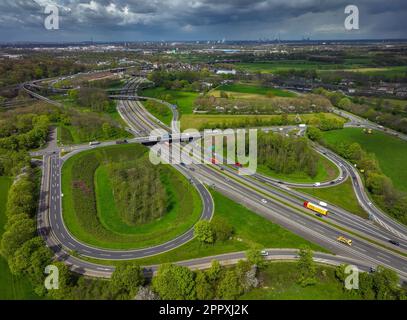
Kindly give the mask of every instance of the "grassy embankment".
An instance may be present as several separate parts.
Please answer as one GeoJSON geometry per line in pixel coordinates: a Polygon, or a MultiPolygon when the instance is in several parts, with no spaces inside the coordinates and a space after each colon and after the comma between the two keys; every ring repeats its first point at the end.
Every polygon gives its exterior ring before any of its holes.
{"type": "Polygon", "coordinates": [[[349,300],[360,299],[360,297],[344,290],[343,284],[335,277],[335,272],[334,268],[326,266],[317,266],[317,281],[315,285],[303,287],[298,283],[298,268],[296,264],[292,262],[276,262],[267,264],[265,269],[260,272],[259,278],[261,282],[261,287],[254,289],[239,298],[243,300],[349,300]]]}
{"type": "Polygon", "coordinates": [[[351,181],[347,179],[347,181],[337,186],[324,188],[297,188],[298,191],[308,194],[321,200],[323,200],[331,204],[336,205],[348,211],[364,218],[368,218],[368,214],[360,207],[353,189],[351,181]]]}
{"type": "Polygon", "coordinates": [[[115,201],[106,170],[103,165],[107,162],[128,161],[147,156],[147,148],[139,145],[124,145],[92,150],[80,154],[69,159],[65,164],[62,171],[62,187],[64,195],[63,202],[63,212],[65,223],[72,234],[83,242],[100,247],[119,249],[141,248],[160,244],[172,239],[189,229],[199,218],[202,208],[200,197],[197,192],[177,170],[166,166],[161,166],[159,170],[167,191],[168,196],[172,204],[171,210],[165,214],[163,218],[142,225],[130,226],[124,223],[117,214],[115,201]]]}
{"type": "Polygon", "coordinates": [[[142,95],[147,97],[151,97],[155,98],[162,99],[170,103],[177,105],[181,117],[187,114],[193,114],[194,102],[197,97],[198,97],[199,93],[195,92],[182,91],[172,90],[168,90],[162,87],[158,87],[154,88],[147,89],[142,91],[142,95]]]}
{"type": "Polygon", "coordinates": [[[318,171],[315,177],[311,177],[304,172],[296,172],[289,174],[284,174],[278,173],[272,170],[265,166],[261,165],[258,166],[258,173],[277,179],[287,182],[296,183],[306,183],[323,182],[330,181],[338,177],[339,173],[339,169],[329,160],[319,155],[318,171]]]}

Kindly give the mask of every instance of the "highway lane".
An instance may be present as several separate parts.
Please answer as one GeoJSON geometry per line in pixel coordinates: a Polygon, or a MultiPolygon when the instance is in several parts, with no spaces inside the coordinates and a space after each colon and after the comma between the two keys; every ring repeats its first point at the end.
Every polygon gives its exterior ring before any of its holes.
{"type": "Polygon", "coordinates": [[[335,253],[362,259],[372,264],[371,266],[384,265],[395,270],[405,279],[407,279],[407,258],[388,250],[370,243],[365,240],[348,233],[328,224],[321,222],[308,214],[304,214],[290,207],[241,184],[232,179],[225,180],[207,166],[203,165],[196,165],[195,172],[199,173],[203,181],[213,186],[218,190],[234,200],[247,206],[257,212],[263,213],[265,217],[281,225],[306,239],[319,244],[335,253]],[[353,240],[352,248],[336,241],[336,238],[341,235],[353,240]],[[262,202],[266,199],[266,203],[262,202]]]}

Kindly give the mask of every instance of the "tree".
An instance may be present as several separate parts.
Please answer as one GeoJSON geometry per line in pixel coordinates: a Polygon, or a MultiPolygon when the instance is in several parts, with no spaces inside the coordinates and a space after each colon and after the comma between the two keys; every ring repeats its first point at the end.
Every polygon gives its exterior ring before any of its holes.
{"type": "Polygon", "coordinates": [[[246,252],[246,256],[251,265],[255,265],[259,267],[259,268],[264,267],[265,263],[264,257],[262,256],[260,251],[255,249],[251,249],[246,252]]]}
{"type": "Polygon", "coordinates": [[[210,282],[214,283],[220,279],[222,274],[222,267],[219,262],[220,261],[214,260],[213,260],[211,264],[211,266],[206,272],[206,274],[210,282]]]}
{"type": "Polygon", "coordinates": [[[1,253],[7,258],[12,257],[15,252],[27,241],[32,238],[35,233],[36,229],[36,225],[34,220],[27,217],[16,221],[11,225],[8,224],[7,229],[3,235],[1,241],[1,253]]]}
{"type": "Polygon", "coordinates": [[[227,270],[221,280],[220,280],[218,288],[217,293],[218,298],[226,300],[233,300],[240,296],[243,292],[243,288],[240,282],[239,276],[238,276],[234,270],[227,270]]]}
{"type": "Polygon", "coordinates": [[[225,241],[229,239],[233,234],[233,228],[227,220],[219,217],[214,217],[210,224],[214,237],[216,241],[225,241]]]}
{"type": "Polygon", "coordinates": [[[160,295],[161,299],[168,300],[193,300],[196,298],[196,294],[194,277],[194,273],[186,267],[169,264],[165,264],[160,266],[157,272],[157,275],[153,278],[152,283],[154,291],[160,295]]]}
{"type": "Polygon", "coordinates": [[[346,97],[344,98],[342,98],[338,103],[338,107],[342,109],[348,110],[352,105],[352,103],[350,99],[346,97]]]}
{"type": "Polygon", "coordinates": [[[373,288],[376,294],[376,299],[383,300],[391,300],[395,299],[399,296],[400,290],[398,287],[399,278],[396,272],[392,270],[379,266],[376,271],[373,275],[373,288]]]}
{"type": "Polygon", "coordinates": [[[201,271],[198,271],[196,275],[196,280],[195,278],[196,285],[196,289],[197,299],[200,300],[210,300],[214,299],[214,289],[212,285],[205,272],[201,271]]]}
{"type": "Polygon", "coordinates": [[[300,247],[299,255],[299,259],[297,264],[299,273],[299,283],[304,287],[315,284],[316,282],[316,265],[314,261],[313,260],[313,254],[310,248],[305,246],[300,247]]]}
{"type": "Polygon", "coordinates": [[[117,292],[117,294],[122,294],[128,298],[132,298],[138,293],[139,287],[143,285],[145,281],[143,271],[140,266],[136,264],[129,263],[117,266],[111,277],[111,285],[113,290],[117,292]]]}
{"type": "Polygon", "coordinates": [[[194,234],[198,241],[205,243],[210,244],[214,243],[214,237],[210,222],[205,220],[201,220],[195,225],[194,230],[194,234]]]}
{"type": "Polygon", "coordinates": [[[382,174],[373,172],[373,173],[368,174],[366,181],[367,188],[374,194],[378,195],[382,195],[384,193],[385,189],[391,185],[391,181],[389,178],[382,174]]]}
{"type": "Polygon", "coordinates": [[[322,139],[322,134],[321,130],[316,127],[310,126],[307,129],[307,136],[310,140],[315,141],[321,141],[322,139]]]}

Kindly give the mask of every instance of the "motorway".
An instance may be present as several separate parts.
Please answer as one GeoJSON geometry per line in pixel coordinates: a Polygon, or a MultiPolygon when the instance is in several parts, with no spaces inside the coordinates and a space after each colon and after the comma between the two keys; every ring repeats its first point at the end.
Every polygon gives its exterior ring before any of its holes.
{"type": "MultiPolygon", "coordinates": [[[[336,227],[326,223],[287,204],[277,200],[273,197],[267,197],[264,193],[278,189],[264,186],[271,181],[259,181],[253,182],[252,178],[243,178],[230,170],[226,170],[228,175],[233,175],[233,179],[225,177],[226,173],[207,165],[195,165],[194,171],[189,170],[189,175],[194,178],[198,186],[200,180],[205,182],[231,198],[251,208],[258,213],[313,242],[321,245],[338,255],[350,257],[365,264],[373,266],[380,264],[395,269],[403,279],[407,279],[406,258],[382,246],[375,245],[361,238],[356,239],[352,248],[339,243],[335,240],[339,233],[355,240],[355,236],[341,231],[336,227]],[[259,191],[260,187],[267,190],[259,191]],[[266,197],[267,203],[263,203],[266,197]]],[[[50,246],[64,247],[86,256],[93,257],[93,252],[85,245],[65,240],[70,235],[63,224],[61,208],[60,185],[60,171],[61,161],[57,155],[44,156],[44,172],[48,157],[50,172],[48,178],[51,178],[50,186],[51,190],[49,212],[49,217],[51,228],[47,238],[50,246]],[[72,250],[69,242],[75,245],[72,250]],[[61,236],[54,239],[56,234],[61,236]]],[[[139,135],[149,128],[158,126],[150,117],[146,117],[146,113],[137,101],[134,106],[128,101],[118,106],[122,116],[139,135]]],[[[362,227],[357,231],[371,234],[367,236],[377,239],[378,235],[383,236],[384,240],[379,238],[378,242],[390,239],[388,234],[380,235],[380,232],[387,232],[361,219],[354,225],[362,227]]],[[[105,259],[114,260],[117,254],[120,259],[132,259],[126,256],[129,251],[121,252],[92,248],[105,259]]],[[[97,273],[101,268],[108,269],[104,266],[90,267],[75,260],[73,268],[84,270],[97,273]]],[[[44,221],[44,214],[39,215],[39,220],[44,221]]],[[[344,221],[343,217],[338,215],[340,224],[344,221]]],[[[401,250],[406,249],[403,241],[401,250]]],[[[253,178],[260,180],[258,176],[253,178]]],[[[66,259],[73,259],[71,256],[66,259]]]]}

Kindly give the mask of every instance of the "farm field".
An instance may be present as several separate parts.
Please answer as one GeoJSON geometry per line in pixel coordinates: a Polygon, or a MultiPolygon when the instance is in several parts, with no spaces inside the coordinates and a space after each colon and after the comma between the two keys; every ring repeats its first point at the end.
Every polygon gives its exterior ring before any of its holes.
{"type": "Polygon", "coordinates": [[[378,131],[374,131],[372,135],[365,134],[362,129],[356,128],[345,128],[347,129],[325,132],[323,135],[324,140],[329,144],[333,145],[340,142],[356,142],[360,144],[364,150],[375,155],[378,160],[383,173],[391,179],[396,188],[407,193],[407,170],[403,170],[405,162],[407,164],[407,142],[378,131]]]}
{"type": "Polygon", "coordinates": [[[171,205],[171,209],[161,218],[147,223],[131,226],[125,223],[117,214],[116,202],[113,196],[111,184],[104,166],[108,163],[120,161],[124,162],[147,156],[147,148],[140,145],[121,145],[87,151],[71,158],[66,162],[62,170],[63,208],[64,221],[71,233],[83,242],[105,248],[120,249],[141,248],[166,242],[188,230],[198,220],[202,210],[201,201],[197,191],[193,188],[179,172],[172,168],[163,166],[159,169],[166,188],[171,205]]]}
{"type": "Polygon", "coordinates": [[[167,90],[161,87],[156,87],[158,88],[154,88],[143,90],[141,94],[147,97],[151,97],[161,99],[173,104],[177,105],[179,111],[181,116],[193,113],[195,99],[197,98],[199,94],[195,92],[180,91],[174,90],[167,90]]]}
{"type": "MultiPolygon", "coordinates": [[[[142,265],[149,265],[180,261],[233,252],[245,251],[251,248],[298,248],[302,245],[306,245],[316,251],[327,252],[324,248],[315,245],[283,228],[273,223],[243,206],[227,198],[216,191],[212,190],[211,191],[215,204],[215,210],[214,219],[219,218],[223,219],[229,223],[234,229],[234,234],[232,239],[222,242],[216,242],[211,245],[205,245],[194,239],[178,248],[168,252],[155,256],[141,259],[133,260],[142,265]]],[[[99,263],[116,265],[121,262],[97,260],[89,260],[99,263]]]]}
{"type": "Polygon", "coordinates": [[[299,70],[324,69],[330,69],[335,67],[340,68],[344,65],[336,65],[329,63],[324,63],[316,62],[305,60],[280,60],[278,61],[261,62],[251,63],[241,63],[237,64],[238,69],[255,73],[257,72],[264,73],[272,73],[294,69],[299,70]]]}
{"type": "Polygon", "coordinates": [[[331,204],[336,205],[342,208],[363,218],[367,218],[368,214],[361,208],[354,193],[352,185],[349,179],[341,184],[337,186],[324,188],[297,188],[295,189],[301,192],[310,195],[331,204]]]}
{"type": "MultiPolygon", "coordinates": [[[[34,292],[29,280],[22,277],[17,277],[11,274],[7,261],[0,255],[0,300],[13,300],[20,299],[24,300],[29,299],[40,299],[34,292]]],[[[8,190],[11,185],[13,179],[5,177],[0,177],[0,238],[4,231],[4,226],[7,220],[5,213],[8,190]]]]}
{"type": "Polygon", "coordinates": [[[250,84],[239,83],[235,84],[231,84],[223,85],[210,92],[210,93],[219,98],[221,91],[225,91],[230,95],[234,97],[241,98],[248,98],[246,99],[254,98],[257,96],[266,96],[267,94],[271,94],[277,97],[296,97],[298,94],[284,90],[266,87],[250,84]]]}
{"type": "MultiPolygon", "coordinates": [[[[193,115],[184,115],[181,121],[181,129],[194,128],[200,130],[204,128],[233,128],[278,126],[283,125],[282,116],[280,115],[264,115],[260,116],[256,115],[216,115],[197,114],[193,115]]],[[[336,119],[340,120],[343,118],[330,113],[316,113],[312,114],[301,114],[300,116],[303,124],[317,125],[322,117],[329,119],[336,119]]],[[[289,124],[294,125],[296,124],[296,114],[288,114],[288,120],[289,124]]]]}
{"type": "Polygon", "coordinates": [[[317,266],[317,283],[312,286],[303,287],[298,284],[297,268],[297,264],[293,262],[274,262],[268,263],[264,270],[260,271],[259,279],[261,280],[262,286],[258,288],[254,289],[239,298],[243,300],[350,300],[361,299],[358,295],[352,294],[343,289],[343,284],[336,279],[334,268],[327,266],[317,266]]]}

